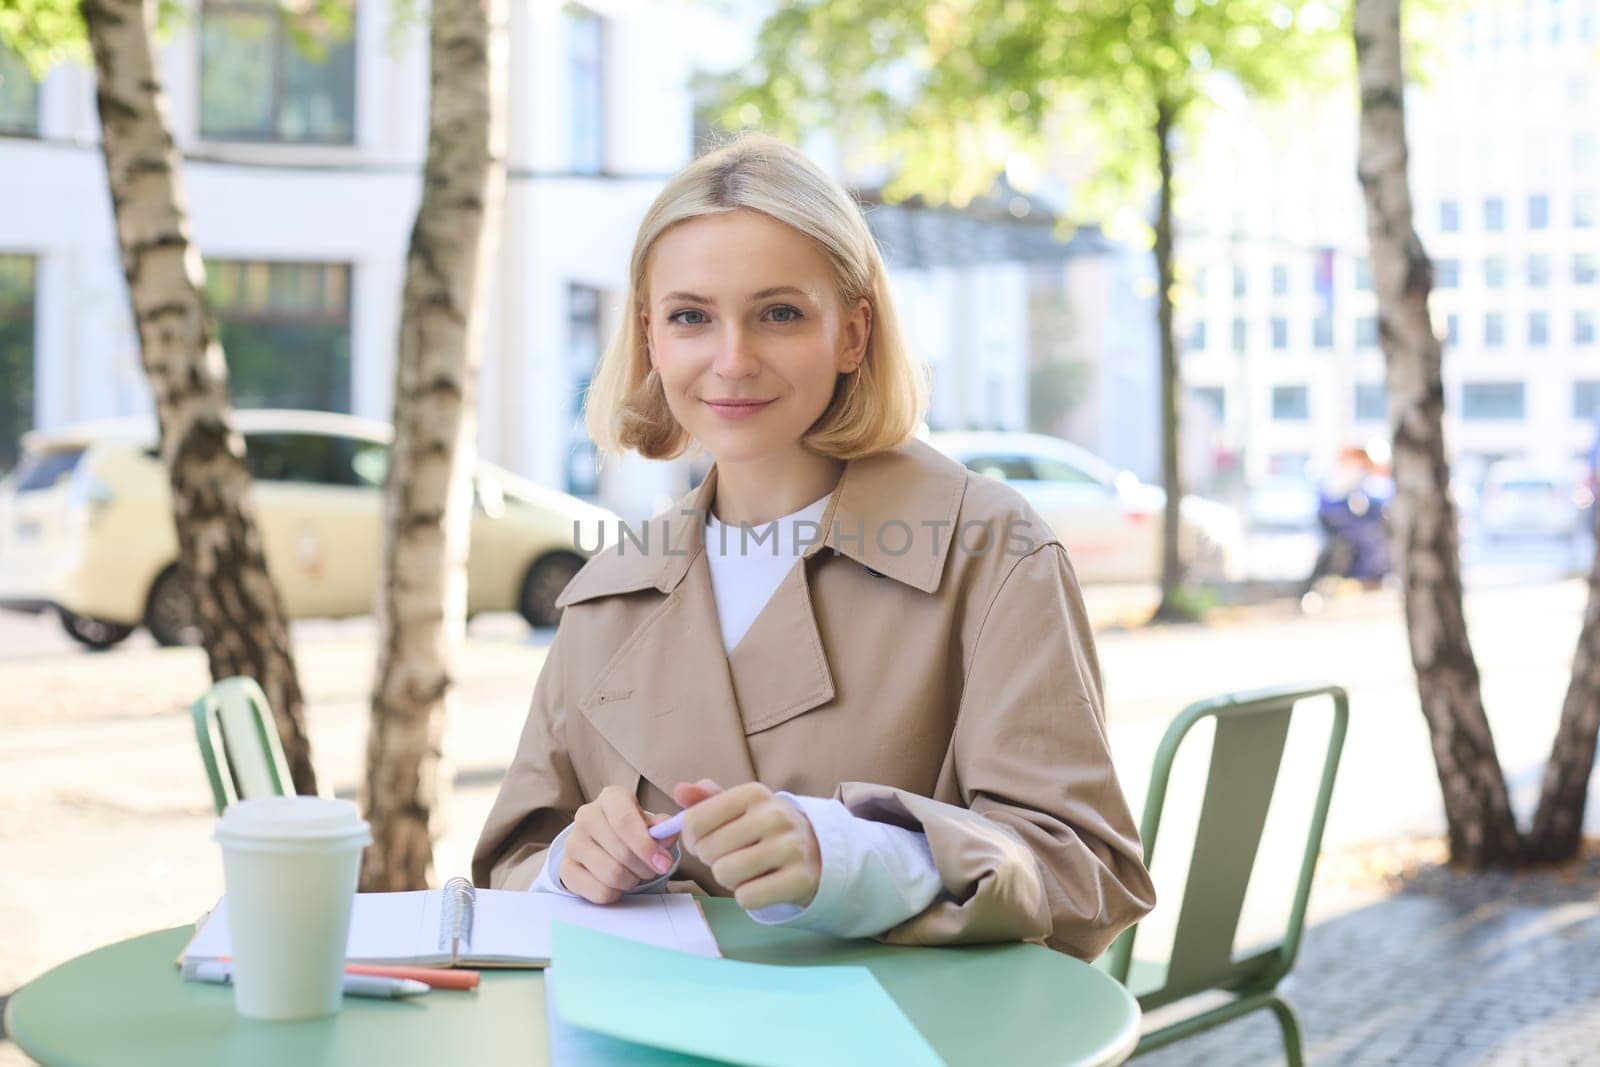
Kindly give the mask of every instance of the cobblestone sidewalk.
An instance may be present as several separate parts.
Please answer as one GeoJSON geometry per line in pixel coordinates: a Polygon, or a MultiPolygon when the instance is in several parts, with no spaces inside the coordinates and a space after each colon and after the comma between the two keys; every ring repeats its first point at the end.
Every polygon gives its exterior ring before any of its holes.
{"type": "MultiPolygon", "coordinates": [[[[1600,1065],[1600,843],[1592,843],[1584,860],[1560,871],[1467,876],[1433,865],[1397,878],[1396,892],[1309,928],[1287,993],[1301,1018],[1309,1063],[1347,1065],[1533,1065],[1600,1065]]],[[[1139,1060],[1151,1067],[1276,1064],[1284,1061],[1279,1031],[1268,1013],[1258,1013],[1139,1060]]]]}

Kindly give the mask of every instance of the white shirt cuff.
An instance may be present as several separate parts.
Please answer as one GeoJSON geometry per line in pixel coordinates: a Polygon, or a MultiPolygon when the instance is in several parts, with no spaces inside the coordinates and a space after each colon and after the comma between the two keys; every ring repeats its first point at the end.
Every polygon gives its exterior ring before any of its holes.
{"type": "MultiPolygon", "coordinates": [[[[560,832],[547,849],[545,863],[539,874],[529,888],[529,892],[544,892],[573,897],[579,896],[562,885],[558,875],[564,849],[564,842],[574,827],[570,824],[560,832]]],[[[665,873],[626,891],[624,895],[665,892],[670,879],[677,869],[681,859],[681,850],[677,842],[668,850],[672,858],[672,867],[665,873]]]]}
{"type": "Polygon", "coordinates": [[[822,872],[814,899],[804,908],[791,904],[775,904],[747,912],[755,921],[769,925],[782,925],[845,937],[874,936],[903,922],[927,908],[944,888],[924,833],[855,816],[838,799],[798,796],[781,791],[778,795],[795,804],[811,823],[820,847],[822,872]]]}

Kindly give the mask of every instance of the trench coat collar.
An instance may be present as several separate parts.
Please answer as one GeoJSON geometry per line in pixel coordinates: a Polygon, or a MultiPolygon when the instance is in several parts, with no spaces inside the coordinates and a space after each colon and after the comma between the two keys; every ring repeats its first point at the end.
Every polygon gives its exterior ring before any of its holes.
{"type": "MultiPolygon", "coordinates": [[[[893,449],[848,461],[820,520],[822,538],[802,554],[807,560],[826,549],[853,559],[875,573],[927,593],[936,593],[952,542],[965,484],[966,468],[919,439],[912,439],[893,449]]],[[[700,485],[638,529],[626,529],[572,580],[556,602],[559,607],[589,599],[652,588],[668,594],[678,587],[703,549],[704,524],[714,499],[718,472],[714,464],[700,485]]]]}

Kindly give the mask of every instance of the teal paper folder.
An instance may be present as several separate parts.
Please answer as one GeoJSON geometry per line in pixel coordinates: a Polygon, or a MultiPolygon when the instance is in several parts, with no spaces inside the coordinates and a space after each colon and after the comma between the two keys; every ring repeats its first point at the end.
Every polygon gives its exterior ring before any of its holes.
{"type": "Polygon", "coordinates": [[[552,926],[552,964],[545,974],[555,1013],[569,1026],[657,1049],[760,1067],[811,1067],[816,1064],[935,1065],[943,1062],[867,968],[854,966],[785,967],[692,956],[558,922],[552,926]]]}

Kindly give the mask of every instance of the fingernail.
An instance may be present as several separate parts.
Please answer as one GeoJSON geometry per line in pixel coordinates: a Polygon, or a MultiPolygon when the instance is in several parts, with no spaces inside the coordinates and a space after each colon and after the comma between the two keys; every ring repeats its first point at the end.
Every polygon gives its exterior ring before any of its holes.
{"type": "Polygon", "coordinates": [[[671,860],[669,855],[658,852],[651,858],[651,865],[658,873],[664,874],[671,868],[671,860]]]}

